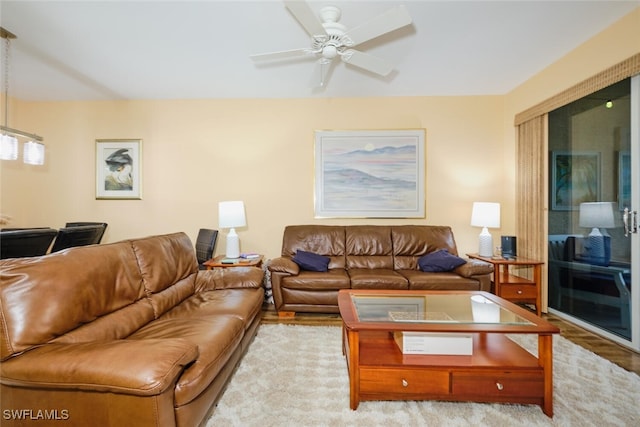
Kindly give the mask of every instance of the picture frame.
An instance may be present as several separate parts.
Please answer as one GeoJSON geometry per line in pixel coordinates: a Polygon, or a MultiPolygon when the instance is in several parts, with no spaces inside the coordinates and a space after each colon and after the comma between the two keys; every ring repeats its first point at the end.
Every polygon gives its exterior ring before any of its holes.
{"type": "Polygon", "coordinates": [[[587,151],[583,152],[575,151],[553,151],[551,165],[552,171],[551,194],[552,210],[578,210],[580,203],[600,201],[601,189],[601,157],[599,152],[587,151]]]}
{"type": "Polygon", "coordinates": [[[622,211],[626,207],[631,207],[631,155],[629,151],[620,151],[618,154],[618,208],[622,211]]]}
{"type": "Polygon", "coordinates": [[[133,199],[140,200],[142,196],[142,139],[98,139],[96,143],[96,199],[133,199]]]}
{"type": "Polygon", "coordinates": [[[315,179],[314,206],[316,218],[425,218],[425,129],[412,129],[410,130],[356,130],[338,131],[324,130],[315,132],[315,179]]]}

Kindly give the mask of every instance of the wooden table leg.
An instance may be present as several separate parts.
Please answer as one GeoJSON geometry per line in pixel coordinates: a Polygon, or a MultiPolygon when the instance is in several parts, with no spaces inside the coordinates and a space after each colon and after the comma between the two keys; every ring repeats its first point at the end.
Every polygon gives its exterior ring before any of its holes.
{"type": "Polygon", "coordinates": [[[540,366],[543,368],[544,384],[544,395],[542,407],[543,412],[549,417],[553,417],[553,335],[538,335],[538,358],[540,366]]]}
{"type": "Polygon", "coordinates": [[[542,265],[534,265],[533,268],[534,277],[533,280],[536,285],[536,312],[539,317],[542,315],[541,306],[542,297],[541,296],[541,277],[542,265]]]}
{"type": "Polygon", "coordinates": [[[357,331],[348,331],[349,355],[349,367],[350,389],[350,407],[352,410],[356,410],[359,404],[359,335],[357,331]]]}

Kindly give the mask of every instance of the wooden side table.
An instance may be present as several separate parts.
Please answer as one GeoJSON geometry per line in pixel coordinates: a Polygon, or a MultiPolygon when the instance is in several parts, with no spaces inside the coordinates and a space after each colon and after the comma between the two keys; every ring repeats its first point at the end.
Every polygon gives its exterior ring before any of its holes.
{"type": "Polygon", "coordinates": [[[490,263],[494,266],[493,280],[494,284],[494,293],[498,296],[515,303],[529,303],[535,305],[537,315],[541,317],[541,273],[544,262],[536,260],[521,258],[502,258],[484,257],[477,254],[467,254],[468,257],[481,260],[490,263]],[[510,270],[510,266],[531,267],[533,270],[533,280],[511,274],[510,270]]]}
{"type": "Polygon", "coordinates": [[[234,259],[234,263],[222,263],[222,260],[226,259],[226,255],[218,255],[212,259],[207,261],[202,264],[209,270],[216,268],[222,268],[245,267],[262,267],[263,256],[261,254],[258,258],[246,259],[240,258],[234,259]]]}

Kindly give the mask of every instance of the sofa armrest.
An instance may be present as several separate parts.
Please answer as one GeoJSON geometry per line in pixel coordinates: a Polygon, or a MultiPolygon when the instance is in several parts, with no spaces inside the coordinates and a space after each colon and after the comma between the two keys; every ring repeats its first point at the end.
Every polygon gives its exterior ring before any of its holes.
{"type": "Polygon", "coordinates": [[[103,342],[60,344],[47,344],[4,361],[0,366],[0,380],[3,384],[20,387],[54,389],[67,389],[126,394],[145,396],[158,395],[174,385],[186,365],[196,360],[199,354],[197,346],[181,338],[174,339],[122,340],[103,342]]]}
{"type": "Polygon", "coordinates": [[[286,273],[292,275],[298,275],[300,271],[300,267],[290,258],[284,257],[279,257],[270,261],[268,267],[269,271],[273,272],[286,273]]]}
{"type": "Polygon", "coordinates": [[[219,268],[211,270],[203,270],[199,271],[196,277],[196,292],[220,289],[247,288],[261,288],[264,276],[264,271],[257,267],[233,267],[223,269],[219,268]]]}
{"type": "Polygon", "coordinates": [[[489,274],[493,273],[494,269],[493,265],[485,261],[480,260],[476,259],[467,259],[465,264],[462,265],[453,270],[456,273],[463,277],[468,278],[479,275],[489,274]]]}

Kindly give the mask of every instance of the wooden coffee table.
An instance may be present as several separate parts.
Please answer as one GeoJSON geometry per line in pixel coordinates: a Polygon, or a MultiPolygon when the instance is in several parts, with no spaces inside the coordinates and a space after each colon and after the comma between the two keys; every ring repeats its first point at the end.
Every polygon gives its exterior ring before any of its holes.
{"type": "MultiPolygon", "coordinates": [[[[346,358],[350,381],[350,408],[356,410],[361,400],[435,400],[515,403],[540,405],[546,416],[553,417],[552,336],[560,332],[558,328],[525,309],[492,294],[478,291],[394,291],[372,290],[339,290],[338,302],[343,324],[343,352],[346,358]],[[470,354],[403,354],[393,334],[399,332],[421,333],[431,338],[444,337],[470,340],[470,354]],[[532,334],[537,336],[538,356],[533,355],[508,338],[506,334],[532,334]]],[[[435,353],[450,351],[444,347],[433,349],[435,353]]]]}

